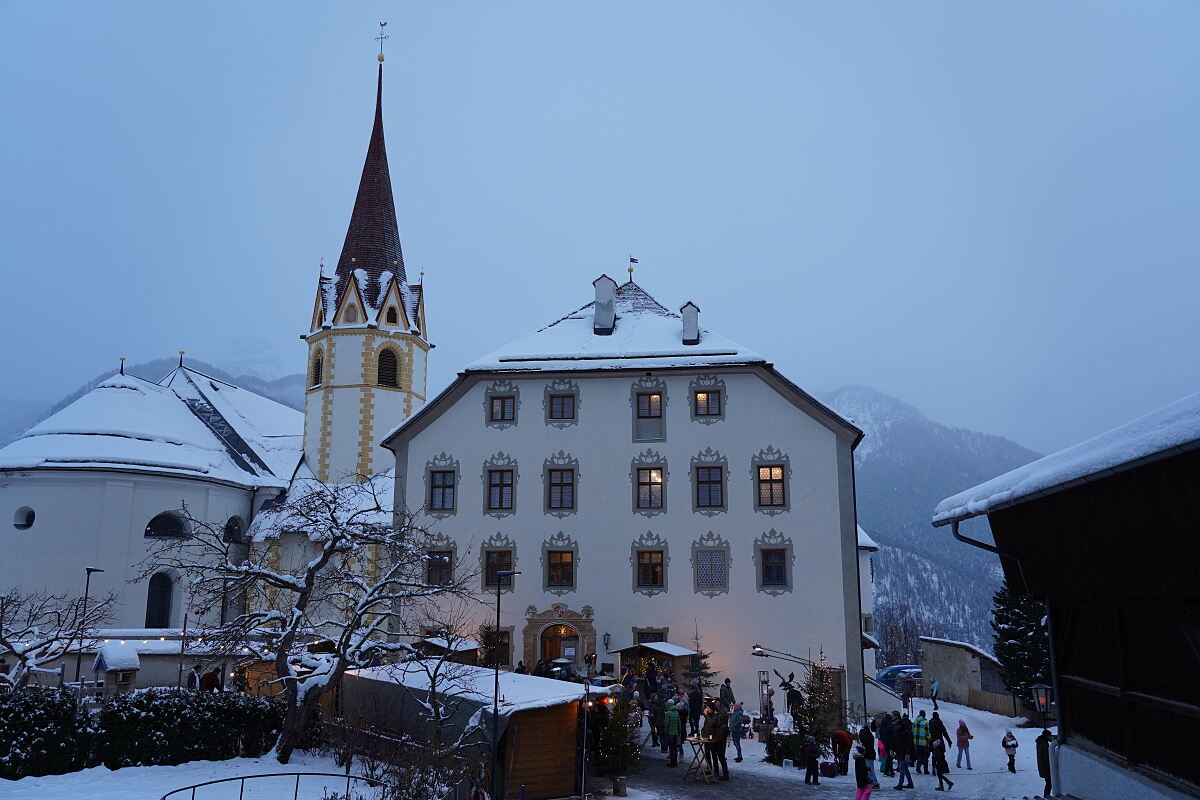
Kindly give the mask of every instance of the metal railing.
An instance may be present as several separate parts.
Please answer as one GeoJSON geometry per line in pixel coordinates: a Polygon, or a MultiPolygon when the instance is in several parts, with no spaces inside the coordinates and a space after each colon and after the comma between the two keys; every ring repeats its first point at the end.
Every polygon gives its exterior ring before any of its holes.
{"type": "MultiPolygon", "coordinates": [[[[238,784],[238,800],[246,800],[246,782],[275,778],[294,778],[293,800],[301,800],[301,781],[306,778],[336,778],[339,786],[345,782],[345,797],[349,800],[351,787],[362,785],[371,788],[382,788],[385,784],[380,780],[338,773],[297,772],[299,773],[275,773],[234,777],[209,781],[173,790],[163,795],[161,800],[175,799],[204,800],[204,794],[197,795],[197,790],[221,784],[238,784]]],[[[324,797],[329,781],[324,780],[317,788],[324,797]]],[[[275,800],[287,796],[276,790],[269,796],[275,800]]]]}

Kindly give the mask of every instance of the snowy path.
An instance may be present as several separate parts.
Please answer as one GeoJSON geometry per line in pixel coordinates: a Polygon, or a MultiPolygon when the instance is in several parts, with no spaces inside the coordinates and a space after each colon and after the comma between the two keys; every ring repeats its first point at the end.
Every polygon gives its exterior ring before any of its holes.
{"type": "MultiPolygon", "coordinates": [[[[972,754],[973,770],[955,769],[953,753],[949,759],[955,788],[948,792],[936,790],[937,779],[931,776],[913,774],[915,789],[896,792],[894,780],[880,776],[881,787],[872,798],[896,797],[906,800],[930,800],[956,797],[983,800],[1006,800],[1010,798],[1039,797],[1044,784],[1037,774],[1034,741],[1041,729],[1020,729],[1013,726],[1020,721],[949,703],[939,703],[940,713],[952,733],[963,718],[974,735],[972,754]],[[999,745],[1006,728],[1011,728],[1019,741],[1016,775],[1006,772],[1007,759],[999,745]]],[[[664,755],[648,747],[645,769],[629,778],[631,800],[689,800],[693,798],[725,796],[772,798],[786,792],[787,797],[839,798],[853,797],[855,789],[853,775],[822,780],[821,786],[806,786],[803,781],[803,770],[787,770],[764,762],[765,744],[743,739],[743,763],[733,764],[733,746],[728,747],[731,780],[710,785],[681,781],[685,767],[667,768],[664,755]]],[[[932,712],[932,703],[919,699],[914,701],[914,713],[924,707],[928,717],[932,712]]]]}

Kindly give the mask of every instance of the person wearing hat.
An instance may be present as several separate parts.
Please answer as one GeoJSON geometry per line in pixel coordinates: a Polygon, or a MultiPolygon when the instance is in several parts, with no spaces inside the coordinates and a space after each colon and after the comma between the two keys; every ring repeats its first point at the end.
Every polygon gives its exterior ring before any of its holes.
{"type": "Polygon", "coordinates": [[[680,730],[680,717],[677,711],[677,706],[674,699],[669,699],[666,704],[666,711],[665,715],[663,741],[668,753],[668,767],[677,767],[677,756],[678,750],[677,746],[680,730]]]}
{"type": "Polygon", "coordinates": [[[805,740],[804,750],[806,761],[806,769],[804,782],[807,784],[820,785],[819,776],[818,760],[820,755],[820,747],[817,745],[815,737],[811,735],[806,735],[805,740]]]}

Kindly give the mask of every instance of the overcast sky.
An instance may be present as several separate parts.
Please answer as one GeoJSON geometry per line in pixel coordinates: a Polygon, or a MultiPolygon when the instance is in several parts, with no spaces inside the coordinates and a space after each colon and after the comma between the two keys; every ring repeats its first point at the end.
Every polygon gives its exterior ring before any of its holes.
{"type": "Polygon", "coordinates": [[[1041,451],[1057,450],[1200,388],[1196,310],[1200,287],[1200,6],[1193,2],[799,3],[769,2],[77,3],[0,2],[0,235],[5,291],[0,397],[54,400],[126,355],[134,362],[186,351],[200,359],[269,376],[302,371],[318,261],[338,258],[373,114],[377,20],[388,19],[384,122],[409,278],[424,268],[432,352],[431,390],[446,384],[463,363],[590,300],[590,281],[603,271],[622,280],[629,253],[641,259],[635,279],[671,308],[694,299],[704,325],[765,354],[798,383],[814,392],[860,382],[893,393],[942,422],[998,433],[1041,451]]]}

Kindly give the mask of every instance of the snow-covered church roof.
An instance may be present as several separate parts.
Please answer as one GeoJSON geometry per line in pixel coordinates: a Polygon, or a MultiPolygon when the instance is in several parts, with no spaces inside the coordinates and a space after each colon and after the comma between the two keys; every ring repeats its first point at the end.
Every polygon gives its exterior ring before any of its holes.
{"type": "Polygon", "coordinates": [[[683,323],[681,314],[669,310],[631,280],[615,289],[615,320],[611,334],[597,335],[594,330],[595,301],[591,302],[548,325],[513,341],[467,365],[465,371],[545,371],[681,367],[694,366],[766,363],[764,356],[707,330],[699,328],[699,343],[691,345],[683,343],[683,323]]]}
{"type": "Polygon", "coordinates": [[[286,486],[301,456],[303,423],[301,412],[186,367],[178,367],[156,384],[129,374],[114,374],[71,404],[36,425],[0,451],[0,470],[27,469],[124,469],[222,481],[248,487],[286,486]]]}
{"type": "Polygon", "coordinates": [[[937,526],[988,513],[1001,507],[1013,505],[1033,497],[1119,472],[1142,463],[1200,447],[1200,391],[1110,431],[1006,473],[942,501],[934,511],[933,524],[937,526]]]}

